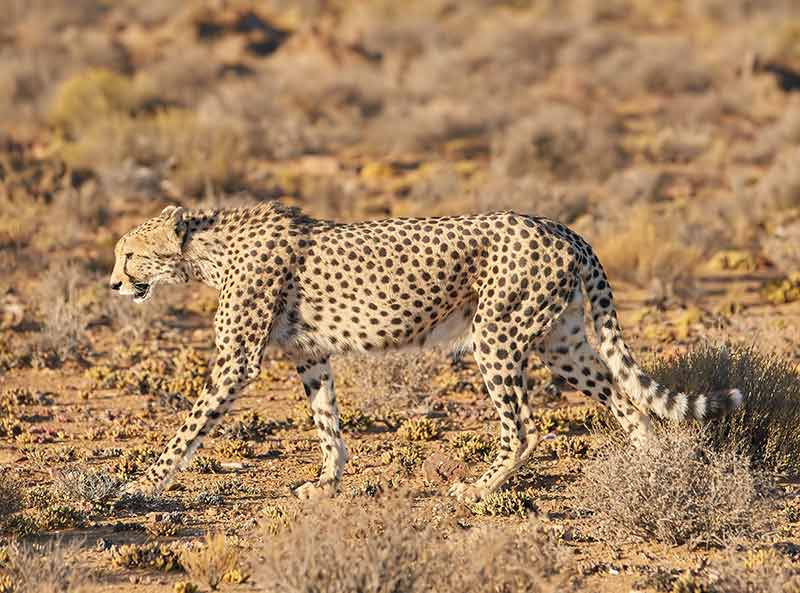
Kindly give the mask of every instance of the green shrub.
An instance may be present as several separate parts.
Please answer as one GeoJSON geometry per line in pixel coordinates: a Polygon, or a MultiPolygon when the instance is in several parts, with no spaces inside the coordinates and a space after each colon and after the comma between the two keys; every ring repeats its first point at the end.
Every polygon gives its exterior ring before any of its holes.
{"type": "Polygon", "coordinates": [[[401,426],[398,431],[398,435],[403,439],[407,441],[428,441],[436,439],[440,433],[440,425],[435,421],[428,418],[406,420],[401,426]]]}
{"type": "Polygon", "coordinates": [[[496,444],[496,440],[487,435],[471,433],[459,433],[453,439],[451,443],[458,457],[465,462],[471,463],[481,461],[486,462],[490,462],[495,454],[496,444]]]}
{"type": "Polygon", "coordinates": [[[174,546],[167,545],[152,542],[144,544],[131,544],[114,547],[110,551],[111,560],[112,564],[119,567],[156,569],[165,572],[182,570],[181,557],[181,551],[174,546]]]}
{"type": "Polygon", "coordinates": [[[223,468],[220,462],[214,458],[202,455],[197,455],[192,460],[190,467],[191,470],[201,473],[208,474],[208,473],[213,474],[221,473],[223,468]]]}
{"type": "Polygon", "coordinates": [[[536,512],[536,506],[533,497],[529,491],[507,490],[492,493],[470,507],[473,513],[477,515],[488,516],[515,516],[526,517],[532,512],[536,512]]]}

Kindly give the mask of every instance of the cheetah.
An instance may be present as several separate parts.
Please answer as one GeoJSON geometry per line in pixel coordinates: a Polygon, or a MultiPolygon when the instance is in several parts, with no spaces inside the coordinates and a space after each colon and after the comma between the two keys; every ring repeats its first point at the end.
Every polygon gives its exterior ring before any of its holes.
{"type": "Polygon", "coordinates": [[[639,368],[622,337],[609,280],[591,246],[568,227],[549,219],[510,212],[435,218],[401,218],[345,224],[313,219],[276,201],[249,208],[195,211],[172,205],[119,238],[110,288],[142,304],[159,285],[200,281],[218,290],[218,307],[213,321],[217,351],[206,386],[161,456],[131,488],[138,491],[159,492],[172,480],[247,385],[258,377],[267,347],[280,347],[295,364],[309,401],[323,454],[319,478],[294,490],[300,498],[336,495],[348,455],[342,436],[330,357],[337,353],[387,351],[443,345],[471,350],[500,420],[499,450],[494,461],[474,483],[456,482],[449,493],[462,501],[476,501],[497,490],[528,459],[540,440],[533,417],[526,382],[529,358],[536,355],[562,383],[608,407],[635,443],[644,443],[652,431],[649,413],[672,420],[706,419],[733,409],[743,401],[739,389],[702,394],[675,393],[658,384],[639,368]],[[589,307],[597,349],[587,339],[585,302],[589,307]]]}

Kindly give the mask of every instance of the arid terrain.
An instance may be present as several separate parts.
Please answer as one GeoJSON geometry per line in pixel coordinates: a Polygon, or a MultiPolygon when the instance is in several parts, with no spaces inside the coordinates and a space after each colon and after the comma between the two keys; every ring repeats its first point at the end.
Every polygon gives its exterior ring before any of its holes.
{"type": "Polygon", "coordinates": [[[88,591],[252,591],[325,593],[534,592],[800,593],[800,4],[795,0],[157,0],[0,0],[0,593],[88,591]],[[317,503],[294,499],[290,488],[317,476],[320,452],[301,384],[284,355],[271,352],[261,374],[169,490],[155,497],[121,493],[155,459],[202,388],[213,345],[214,291],[196,284],[165,289],[140,307],[108,290],[114,243],[125,231],[172,203],[193,208],[239,206],[277,199],[318,217],[347,221],[397,216],[429,216],[507,209],[556,218],[580,232],[596,249],[613,283],[625,337],[644,366],[669,387],[693,391],[738,387],[746,394],[742,411],[704,427],[661,425],[656,443],[641,450],[626,446],[607,413],[532,364],[531,379],[544,443],[505,490],[473,506],[446,496],[453,480],[478,477],[496,448],[497,419],[472,357],[433,352],[334,360],[350,459],[338,498],[317,503]]]}

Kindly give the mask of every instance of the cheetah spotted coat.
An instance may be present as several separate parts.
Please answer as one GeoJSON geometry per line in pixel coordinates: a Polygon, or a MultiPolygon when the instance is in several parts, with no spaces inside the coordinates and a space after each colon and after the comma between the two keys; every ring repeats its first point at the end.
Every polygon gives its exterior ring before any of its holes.
{"type": "Polygon", "coordinates": [[[471,349],[501,422],[499,452],[489,468],[472,484],[456,483],[450,492],[461,499],[476,500],[498,489],[531,454],[539,440],[533,420],[526,383],[529,355],[536,354],[565,384],[610,408],[634,441],[644,441],[651,429],[648,413],[675,420],[702,419],[733,409],[742,400],[738,390],[694,395],[671,392],[648,377],[635,362],[623,340],[608,279],[590,245],[570,229],[552,220],[508,212],[426,219],[393,219],[347,224],[312,219],[295,210],[271,203],[253,208],[206,211],[170,207],[123,236],[116,245],[111,287],[139,302],[146,300],[157,285],[197,279],[219,290],[219,302],[214,324],[218,352],[207,386],[165,451],[135,487],[148,491],[161,490],[223,416],[243,388],[258,376],[266,346],[278,346],[293,358],[306,391],[321,442],[323,460],[320,478],[295,490],[302,498],[336,493],[348,455],[341,434],[330,356],[337,353],[396,350],[440,344],[471,349]],[[593,348],[586,336],[585,299],[588,303],[599,349],[593,348]]]}

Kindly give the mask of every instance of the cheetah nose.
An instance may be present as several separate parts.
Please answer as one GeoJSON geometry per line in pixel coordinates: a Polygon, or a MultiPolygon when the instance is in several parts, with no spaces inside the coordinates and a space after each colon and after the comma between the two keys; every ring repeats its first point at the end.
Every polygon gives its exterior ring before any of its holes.
{"type": "Polygon", "coordinates": [[[111,289],[117,291],[121,288],[122,284],[121,280],[116,282],[112,282],[110,285],[111,289]]]}

